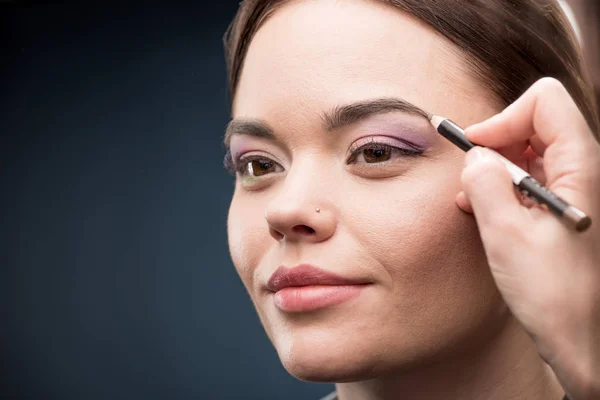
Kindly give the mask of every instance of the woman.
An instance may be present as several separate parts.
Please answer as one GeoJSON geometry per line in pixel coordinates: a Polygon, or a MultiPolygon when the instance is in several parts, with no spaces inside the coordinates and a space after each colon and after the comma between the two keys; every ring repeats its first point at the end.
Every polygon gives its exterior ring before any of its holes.
{"type": "Polygon", "coordinates": [[[506,1],[361,0],[285,1],[252,0],[243,2],[226,38],[232,98],[232,119],[225,136],[227,168],[236,173],[236,184],[228,218],[228,239],[233,262],[255,306],[260,319],[285,368],[299,380],[337,383],[335,396],[341,400],[370,399],[562,399],[566,393],[575,400],[600,397],[599,371],[600,303],[599,235],[600,148],[592,133],[599,132],[594,103],[583,78],[573,34],[556,4],[532,0],[506,1]],[[507,171],[489,151],[477,148],[466,155],[435,132],[425,116],[428,112],[447,117],[464,126],[485,121],[466,130],[473,142],[500,150],[597,221],[586,233],[573,233],[548,212],[537,207],[525,208],[516,198],[507,171]]]}

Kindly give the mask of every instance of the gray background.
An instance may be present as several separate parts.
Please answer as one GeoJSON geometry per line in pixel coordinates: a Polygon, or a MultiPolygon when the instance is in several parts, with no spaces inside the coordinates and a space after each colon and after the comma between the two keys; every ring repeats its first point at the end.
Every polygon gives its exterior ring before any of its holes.
{"type": "Polygon", "coordinates": [[[0,57],[1,206],[0,341],[1,345],[0,398],[8,399],[315,399],[333,389],[333,385],[302,383],[286,373],[266,336],[229,258],[226,240],[226,216],[234,181],[223,169],[221,139],[230,111],[221,38],[237,7],[237,1],[210,1],[187,5],[86,7],[60,4],[45,6],[13,2],[0,2],[0,57]]]}

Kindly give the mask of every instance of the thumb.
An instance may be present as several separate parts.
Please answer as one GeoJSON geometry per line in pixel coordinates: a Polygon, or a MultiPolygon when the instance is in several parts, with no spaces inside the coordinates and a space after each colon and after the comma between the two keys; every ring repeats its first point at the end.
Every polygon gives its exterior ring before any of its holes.
{"type": "Polygon", "coordinates": [[[475,147],[467,152],[466,159],[466,165],[461,176],[463,190],[472,207],[483,240],[486,245],[492,245],[496,240],[516,233],[527,219],[531,218],[526,208],[522,206],[515,193],[511,176],[497,154],[485,148],[475,147]]]}

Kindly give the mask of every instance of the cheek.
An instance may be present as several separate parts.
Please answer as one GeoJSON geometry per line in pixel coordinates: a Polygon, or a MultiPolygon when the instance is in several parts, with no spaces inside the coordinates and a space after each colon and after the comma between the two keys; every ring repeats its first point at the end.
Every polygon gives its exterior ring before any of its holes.
{"type": "Polygon", "coordinates": [[[254,269],[259,263],[261,257],[265,250],[266,236],[268,236],[268,228],[261,213],[264,208],[256,209],[252,208],[251,204],[243,204],[234,196],[229,209],[227,224],[228,242],[229,249],[232,261],[240,277],[247,288],[251,290],[253,283],[254,269]]]}
{"type": "Polygon", "coordinates": [[[365,229],[359,234],[374,257],[382,262],[392,275],[401,275],[396,278],[423,279],[432,266],[427,261],[437,254],[451,252],[453,244],[451,238],[457,238],[455,231],[460,230],[458,224],[463,222],[458,219],[454,198],[458,190],[452,190],[454,185],[442,187],[422,182],[406,187],[401,183],[379,198],[378,206],[363,211],[361,218],[365,219],[362,225],[365,229]]]}
{"type": "MultiPolygon", "coordinates": [[[[487,296],[485,288],[493,289],[493,282],[485,263],[485,257],[474,220],[471,216],[461,211],[455,204],[455,198],[460,189],[462,157],[436,165],[428,164],[426,173],[415,172],[411,179],[400,179],[386,186],[376,187],[364,197],[353,196],[357,203],[377,205],[354,210],[353,234],[361,242],[361,246],[376,261],[375,265],[381,265],[386,271],[383,284],[394,293],[394,299],[409,309],[415,307],[441,311],[460,306],[464,311],[468,297],[487,296]]],[[[355,193],[364,193],[354,189],[355,193]]]]}
{"type": "Polygon", "coordinates": [[[488,268],[474,219],[456,206],[455,197],[460,190],[461,156],[456,162],[447,160],[444,166],[428,165],[427,172],[414,179],[399,179],[387,185],[371,187],[369,191],[353,189],[352,210],[355,219],[347,224],[362,259],[368,258],[362,265],[371,265],[381,287],[376,313],[365,314],[367,326],[380,324],[389,328],[374,333],[373,342],[383,343],[387,353],[380,356],[385,359],[421,357],[424,351],[449,347],[485,330],[491,315],[498,315],[503,306],[488,268]],[[424,350],[423,343],[427,343],[428,350],[424,350]]]}

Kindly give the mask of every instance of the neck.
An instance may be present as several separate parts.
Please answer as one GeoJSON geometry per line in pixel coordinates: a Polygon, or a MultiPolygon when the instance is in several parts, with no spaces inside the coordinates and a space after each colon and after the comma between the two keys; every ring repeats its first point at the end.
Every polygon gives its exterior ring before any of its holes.
{"type": "Polygon", "coordinates": [[[393,373],[365,381],[335,384],[339,400],[377,400],[400,399],[423,400],[443,399],[448,400],[478,400],[484,398],[488,400],[561,400],[564,393],[552,371],[539,356],[533,342],[512,315],[499,333],[482,348],[476,351],[466,352],[437,363],[423,367],[418,370],[406,371],[397,374],[393,373]]]}

